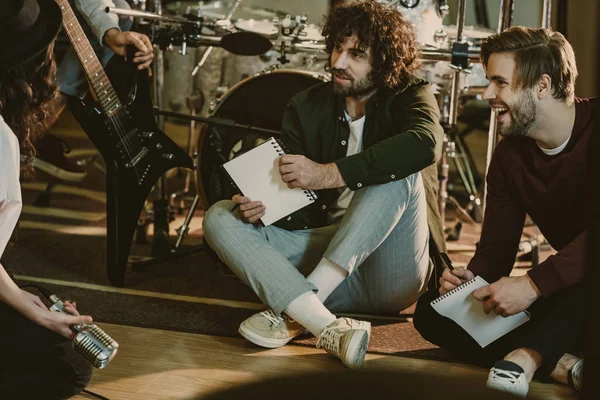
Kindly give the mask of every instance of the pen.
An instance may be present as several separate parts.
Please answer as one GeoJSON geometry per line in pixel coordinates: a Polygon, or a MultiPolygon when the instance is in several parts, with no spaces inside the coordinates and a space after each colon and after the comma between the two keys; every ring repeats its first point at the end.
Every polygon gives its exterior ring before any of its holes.
{"type": "Polygon", "coordinates": [[[450,270],[454,270],[454,268],[450,259],[446,253],[442,252],[441,251],[440,255],[443,260],[446,264],[450,270]]]}
{"type": "MultiPolygon", "coordinates": [[[[440,255],[450,270],[452,271],[455,269],[449,257],[446,253],[442,252],[440,252],[440,255]]],[[[462,282],[466,282],[462,277],[458,277],[462,282]]]]}
{"type": "Polygon", "coordinates": [[[230,212],[234,212],[238,207],[239,209],[239,204],[236,203],[232,208],[230,212]]]}

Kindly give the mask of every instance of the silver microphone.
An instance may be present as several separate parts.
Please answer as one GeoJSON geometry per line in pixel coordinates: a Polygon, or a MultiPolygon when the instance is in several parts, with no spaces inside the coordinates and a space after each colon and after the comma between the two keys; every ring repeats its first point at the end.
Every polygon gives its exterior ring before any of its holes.
{"type": "MultiPolygon", "coordinates": [[[[72,341],[73,348],[95,367],[99,369],[105,368],[117,353],[119,344],[95,324],[78,324],[70,326],[73,331],[77,333],[75,337],[72,341]]],[[[53,294],[49,298],[53,304],[50,308],[51,311],[57,311],[68,314],[64,309],[64,304],[62,300],[53,294]]]]}

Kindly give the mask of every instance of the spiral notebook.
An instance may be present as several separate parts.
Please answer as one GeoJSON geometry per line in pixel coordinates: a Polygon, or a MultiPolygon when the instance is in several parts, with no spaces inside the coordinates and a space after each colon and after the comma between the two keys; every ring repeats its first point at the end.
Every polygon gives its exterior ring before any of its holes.
{"type": "Polygon", "coordinates": [[[265,214],[260,221],[263,225],[267,226],[312,203],[317,199],[317,195],[311,190],[306,190],[298,188],[290,189],[282,179],[279,172],[279,158],[286,153],[285,148],[280,141],[272,137],[266,141],[241,155],[225,163],[223,167],[241,194],[248,197],[253,201],[261,201],[266,208],[265,214]]]}
{"type": "Polygon", "coordinates": [[[483,303],[471,295],[473,291],[488,284],[482,277],[476,276],[475,278],[461,285],[431,302],[432,307],[440,314],[453,320],[469,333],[477,342],[482,348],[486,346],[509,332],[527,322],[530,318],[529,314],[524,311],[505,318],[492,312],[486,315],[483,309],[483,303]]]}

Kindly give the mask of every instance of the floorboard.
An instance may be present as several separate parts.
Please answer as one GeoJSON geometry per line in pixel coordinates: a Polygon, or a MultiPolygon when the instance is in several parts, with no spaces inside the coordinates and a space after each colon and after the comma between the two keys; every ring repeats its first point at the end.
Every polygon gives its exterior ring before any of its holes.
{"type": "MultiPolygon", "coordinates": [[[[98,324],[120,344],[119,352],[108,367],[102,370],[96,370],[88,390],[113,400],[195,399],[212,392],[252,382],[298,373],[343,371],[345,367],[339,361],[319,349],[294,345],[290,345],[277,349],[261,349],[241,339],[105,324],[98,324]]],[[[403,372],[421,372],[436,375],[446,375],[486,380],[487,370],[469,365],[392,356],[368,354],[363,370],[379,370],[403,372]]],[[[532,398],[555,400],[568,400],[577,398],[570,388],[559,384],[543,384],[533,382],[530,392],[532,398]]],[[[72,398],[78,400],[90,398],[81,394],[72,398]]]]}

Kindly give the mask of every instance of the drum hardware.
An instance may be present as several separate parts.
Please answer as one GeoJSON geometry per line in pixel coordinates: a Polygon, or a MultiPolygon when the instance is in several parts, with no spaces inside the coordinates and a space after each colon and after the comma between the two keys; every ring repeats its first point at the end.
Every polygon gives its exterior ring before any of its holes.
{"type": "Polygon", "coordinates": [[[250,32],[245,32],[233,32],[223,37],[220,42],[221,47],[230,53],[245,56],[259,56],[264,54],[270,50],[273,46],[270,40],[256,33],[250,32]]]}
{"type": "MultiPolygon", "coordinates": [[[[183,189],[171,194],[171,207],[177,208],[178,213],[182,213],[185,208],[185,202],[186,198],[193,201],[193,197],[186,197],[190,191],[191,182],[193,175],[193,170],[184,170],[185,176],[185,184],[183,189]],[[180,198],[179,206],[176,206],[176,199],[180,198]]],[[[196,155],[194,151],[194,144],[197,140],[196,127],[195,120],[191,119],[190,118],[188,138],[188,154],[190,158],[195,159],[196,155]]],[[[192,117],[196,115],[198,111],[202,109],[204,104],[204,99],[201,92],[192,99],[188,99],[188,107],[191,111],[191,115],[192,117]]]]}
{"type": "MultiPolygon", "coordinates": [[[[188,13],[184,17],[174,16],[162,16],[160,2],[156,2],[155,6],[156,14],[138,11],[109,8],[104,11],[123,15],[146,18],[156,22],[151,24],[151,36],[160,48],[156,55],[154,65],[155,71],[155,104],[164,108],[164,50],[172,49],[173,45],[181,43],[180,54],[186,55],[188,44],[198,46],[200,42],[207,42],[211,45],[220,45],[221,36],[214,36],[202,35],[202,28],[212,28],[227,29],[231,25],[229,20],[223,21],[215,21],[204,19],[201,15],[195,16],[188,13]],[[158,26],[162,23],[172,24],[165,26],[158,26]]],[[[166,176],[161,177],[155,186],[155,199],[152,205],[152,210],[145,206],[145,215],[140,218],[137,239],[139,241],[144,239],[146,226],[152,220],[154,224],[154,239],[152,243],[152,254],[157,261],[163,260],[173,252],[168,241],[169,235],[169,222],[173,220],[172,205],[177,197],[188,192],[191,176],[187,175],[186,180],[186,188],[182,191],[169,195],[167,188],[166,176]]],[[[158,116],[159,124],[164,131],[164,116],[158,116]]],[[[205,51],[204,56],[199,65],[201,66],[206,60],[209,53],[205,51]]],[[[235,7],[231,7],[229,15],[233,14],[235,7]]],[[[190,139],[190,151],[192,151],[191,143],[194,139],[190,139]]],[[[136,267],[140,267],[140,263],[136,263],[136,267]]],[[[189,134],[192,135],[193,126],[189,134]]],[[[181,243],[181,236],[177,245],[181,243]]],[[[144,265],[152,263],[148,261],[144,265]]],[[[241,1],[237,0],[236,5],[241,1]]]]}
{"type": "Polygon", "coordinates": [[[301,15],[292,17],[289,13],[279,24],[281,29],[281,33],[283,36],[296,38],[303,37],[307,37],[307,32],[304,31],[307,26],[307,22],[308,18],[306,14],[301,15]]]}
{"type": "Polygon", "coordinates": [[[224,127],[229,128],[237,128],[261,133],[272,136],[274,135],[278,136],[281,132],[279,130],[260,127],[261,126],[237,122],[236,120],[212,116],[208,117],[202,117],[195,115],[190,115],[164,110],[154,106],[154,113],[157,115],[172,117],[186,120],[202,122],[206,123],[207,125],[224,127]]]}
{"type": "MultiPolygon", "coordinates": [[[[191,75],[192,77],[196,75],[198,71],[204,64],[210,55],[214,47],[212,46],[208,46],[202,55],[200,60],[194,69],[192,70],[191,75]]],[[[230,7],[225,16],[224,20],[229,22],[234,13],[238,7],[242,0],[234,0],[233,4],[230,7]]],[[[201,13],[201,9],[199,7],[198,11],[199,15],[201,13]]]]}
{"type": "Polygon", "coordinates": [[[543,2],[542,21],[541,26],[545,28],[549,29],[551,24],[552,6],[552,1],[550,0],[544,0],[543,2]]]}
{"type": "Polygon", "coordinates": [[[143,11],[147,10],[146,9],[146,0],[131,0],[130,5],[131,3],[132,9],[143,11]]]}
{"type": "MultiPolygon", "coordinates": [[[[445,216],[446,206],[449,199],[462,216],[469,215],[468,222],[481,222],[483,213],[481,200],[478,196],[471,169],[464,157],[464,149],[457,133],[457,126],[460,90],[459,85],[461,73],[470,73],[469,56],[469,45],[463,38],[463,30],[466,10],[465,6],[466,0],[460,0],[459,5],[456,39],[452,45],[452,54],[450,67],[454,70],[452,76],[448,122],[444,128],[444,139],[440,163],[439,186],[439,207],[442,220],[445,226],[445,216]],[[469,196],[468,205],[465,210],[448,192],[448,186],[449,170],[448,157],[452,158],[461,179],[469,196]],[[457,143],[461,155],[457,154],[457,143]],[[471,216],[467,210],[471,211],[471,216]]],[[[435,40],[446,36],[436,33],[435,40]]]]}
{"type": "Polygon", "coordinates": [[[187,18],[179,16],[162,16],[164,15],[149,12],[130,9],[125,9],[113,7],[106,7],[105,10],[106,13],[112,13],[118,15],[133,17],[143,18],[160,22],[170,23],[185,24],[201,24],[203,21],[193,21],[187,18]]]}
{"type": "MultiPolygon", "coordinates": [[[[260,133],[272,136],[279,136],[281,131],[277,130],[268,129],[250,125],[238,123],[234,120],[215,117],[211,117],[207,118],[194,115],[188,115],[159,109],[158,107],[154,107],[154,111],[156,115],[160,115],[172,117],[190,121],[190,125],[197,121],[205,123],[208,126],[218,126],[222,127],[243,129],[249,132],[260,132],[260,133]]],[[[182,225],[178,228],[176,230],[178,237],[174,248],[171,249],[172,254],[176,252],[189,230],[189,224],[194,214],[201,196],[197,193],[192,201],[190,208],[182,225]]],[[[201,185],[196,179],[196,186],[201,185]]],[[[205,210],[208,208],[207,205],[203,205],[205,210]]],[[[197,247],[198,251],[203,248],[197,247]]],[[[197,158],[197,153],[193,155],[197,158]]]]}
{"type": "MultiPolygon", "coordinates": [[[[421,49],[421,55],[420,59],[424,60],[439,61],[452,61],[453,54],[453,50],[444,49],[440,49],[433,46],[428,46],[421,49]]],[[[470,47],[467,53],[468,61],[477,63],[480,62],[480,47],[470,47]]]]}
{"type": "MultiPolygon", "coordinates": [[[[249,32],[236,31],[232,24],[230,19],[222,19],[214,20],[198,15],[187,13],[182,16],[165,16],[147,12],[110,7],[106,7],[105,11],[119,15],[144,18],[160,23],[167,23],[157,26],[153,24],[147,33],[153,43],[158,45],[163,50],[171,50],[175,46],[181,46],[180,54],[187,55],[187,47],[209,46],[209,48],[222,47],[233,54],[246,55],[262,55],[273,46],[268,39],[260,35],[249,32]],[[217,30],[225,34],[217,34],[211,35],[203,33],[203,29],[217,30]]],[[[206,49],[197,66],[192,72],[192,76],[196,75],[199,69],[206,61],[210,52],[206,49]]],[[[231,8],[231,15],[235,11],[234,7],[242,1],[238,0],[231,8]]],[[[198,13],[202,12],[198,8],[198,13]]]]}
{"type": "MultiPolygon", "coordinates": [[[[485,173],[486,177],[492,157],[492,154],[498,141],[497,125],[496,120],[496,112],[492,109],[490,116],[490,120],[488,136],[488,140],[486,160],[485,173]]],[[[514,0],[501,0],[497,33],[499,33],[511,26],[514,7],[514,0]]],[[[483,197],[484,201],[487,194],[487,179],[484,183],[483,197]]],[[[485,211],[485,200],[483,206],[483,210],[485,211]]]]}

